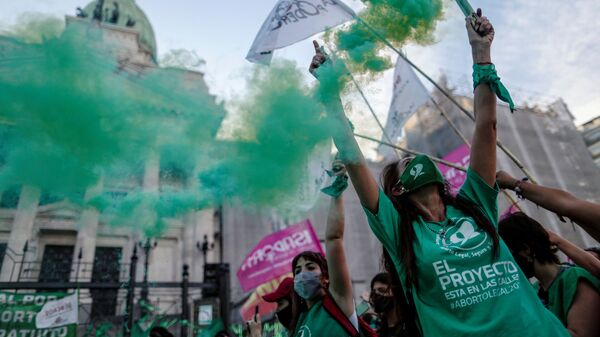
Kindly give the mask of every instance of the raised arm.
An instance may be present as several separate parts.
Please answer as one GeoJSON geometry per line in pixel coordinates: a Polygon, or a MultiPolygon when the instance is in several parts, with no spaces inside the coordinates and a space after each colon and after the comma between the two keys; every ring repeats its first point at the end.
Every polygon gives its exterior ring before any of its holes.
{"type": "MultiPolygon", "coordinates": [[[[475,127],[471,150],[471,161],[470,165],[471,169],[479,175],[487,184],[491,186],[495,183],[496,160],[496,96],[487,83],[481,83],[475,88],[474,97],[475,127]]],[[[486,17],[482,16],[481,9],[478,9],[475,27],[471,26],[471,19],[468,17],[466,25],[470,44],[471,44],[473,60],[474,64],[491,64],[491,46],[495,33],[493,27],[486,17]]]]}
{"type": "MultiPolygon", "coordinates": [[[[344,112],[343,106],[338,96],[325,103],[328,113],[332,114],[341,127],[334,133],[333,138],[335,144],[338,149],[341,159],[344,163],[357,194],[362,205],[376,215],[378,211],[378,186],[367,165],[363,155],[355,139],[348,120],[344,112]]],[[[309,71],[316,76],[316,71],[326,60],[317,41],[313,41],[315,49],[315,54],[310,66],[309,71]]]]}
{"type": "Polygon", "coordinates": [[[550,241],[554,244],[568,257],[576,264],[585,269],[593,275],[600,278],[600,261],[592,254],[578,247],[569,241],[563,238],[557,234],[547,229],[549,235],[550,241]]]}
{"type": "Polygon", "coordinates": [[[330,281],[329,289],[334,300],[348,317],[352,315],[354,311],[354,307],[352,285],[346,259],[343,240],[345,227],[343,200],[342,195],[336,198],[332,198],[327,221],[326,236],[326,255],[328,263],[328,270],[330,281]]]}
{"type": "Polygon", "coordinates": [[[597,337],[600,333],[600,322],[598,319],[598,314],[600,311],[600,295],[594,287],[588,281],[578,281],[575,297],[567,315],[567,322],[566,327],[572,337],[597,337]]]}
{"type": "Polygon", "coordinates": [[[497,173],[497,181],[501,188],[513,190],[518,186],[521,191],[522,197],[533,202],[538,205],[561,216],[567,217],[579,225],[596,240],[600,242],[600,205],[579,199],[567,192],[562,190],[546,187],[518,180],[502,170],[497,173]]]}

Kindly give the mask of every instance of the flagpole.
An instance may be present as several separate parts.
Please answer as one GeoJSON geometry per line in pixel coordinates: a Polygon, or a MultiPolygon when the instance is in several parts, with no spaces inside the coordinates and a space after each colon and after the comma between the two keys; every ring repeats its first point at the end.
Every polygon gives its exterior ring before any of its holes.
{"type": "Polygon", "coordinates": [[[436,157],[420,152],[408,149],[386,142],[364,135],[354,133],[354,136],[384,145],[388,146],[405,153],[412,155],[425,155],[429,157],[433,161],[459,170],[465,172],[468,170],[464,167],[456,164],[436,157]]]}
{"type": "MultiPolygon", "coordinates": [[[[397,157],[399,157],[398,152],[399,151],[415,155],[420,153],[394,145],[391,139],[387,134],[384,127],[375,112],[372,106],[355,78],[349,70],[348,74],[363,100],[369,109],[371,113],[381,130],[388,143],[379,141],[373,138],[361,135],[355,133],[354,136],[376,142],[380,144],[392,147],[397,157]]],[[[454,122],[449,117],[442,108],[428,92],[429,99],[444,118],[453,130],[463,141],[469,149],[472,146],[466,137],[458,128],[454,122]]],[[[454,168],[466,172],[465,168],[444,160],[427,155],[434,161],[454,168]]],[[[522,211],[518,203],[506,190],[502,190],[502,192],[508,200],[510,204],[514,206],[521,211],[522,211]]]]}
{"type": "Polygon", "coordinates": [[[471,147],[471,143],[470,142],[466,137],[458,128],[456,125],[449,117],[440,105],[430,96],[430,101],[434,104],[436,108],[440,113],[440,114],[448,123],[453,130],[462,140],[469,148],[471,147]]]}
{"type": "MultiPolygon", "coordinates": [[[[393,142],[385,130],[383,125],[377,116],[372,106],[358,83],[355,78],[349,70],[347,70],[347,74],[350,78],[363,100],[367,106],[373,117],[381,130],[384,137],[391,145],[393,142]]],[[[331,47],[330,49],[332,52],[332,61],[344,62],[338,59],[334,51],[331,47]]],[[[394,152],[399,160],[400,157],[397,151],[394,152]]]]}
{"type": "MultiPolygon", "coordinates": [[[[440,113],[446,120],[450,126],[455,132],[463,141],[468,148],[471,148],[471,144],[466,137],[458,128],[455,123],[451,120],[440,105],[430,96],[430,100],[433,102],[440,113]]],[[[516,207],[519,211],[523,211],[516,200],[505,190],[501,190],[502,193],[506,198],[511,205],[516,207]]]]}
{"type": "MultiPolygon", "coordinates": [[[[373,108],[358,83],[355,79],[353,75],[349,72],[350,77],[352,81],[357,89],[360,95],[369,109],[372,115],[381,129],[383,135],[390,144],[393,144],[393,142],[385,130],[385,129],[381,122],[377,116],[373,108]]],[[[400,157],[397,151],[393,151],[399,159],[400,157]]]]}
{"type": "MultiPolygon", "coordinates": [[[[375,37],[382,41],[382,42],[396,53],[412,67],[423,76],[431,83],[446,97],[473,121],[475,121],[475,118],[472,113],[465,108],[453,97],[415,64],[406,57],[401,51],[396,48],[373,28],[358,16],[355,16],[358,22],[362,23],[375,37]]],[[[515,164],[528,178],[532,183],[537,184],[536,180],[529,171],[511,151],[498,140],[497,141],[497,145],[515,164]]]]}

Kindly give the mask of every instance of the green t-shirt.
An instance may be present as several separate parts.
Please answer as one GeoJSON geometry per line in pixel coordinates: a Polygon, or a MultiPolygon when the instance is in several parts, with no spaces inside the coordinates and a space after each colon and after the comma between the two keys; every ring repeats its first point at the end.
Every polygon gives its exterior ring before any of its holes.
{"type": "Polygon", "coordinates": [[[302,313],[299,318],[296,328],[293,334],[294,337],[319,337],[323,336],[332,337],[351,337],[344,329],[326,310],[323,306],[323,301],[318,301],[307,311],[302,313]]]}
{"type": "Polygon", "coordinates": [[[584,281],[589,282],[600,294],[600,281],[585,269],[573,266],[567,266],[557,277],[552,283],[547,292],[548,296],[548,309],[557,316],[560,321],[566,326],[568,313],[573,303],[579,282],[584,281]]]}
{"type": "MultiPolygon", "coordinates": [[[[491,237],[477,226],[473,218],[451,206],[446,206],[446,220],[442,222],[426,222],[420,217],[412,224],[415,231],[414,248],[418,273],[418,291],[413,287],[413,298],[425,337],[454,336],[533,336],[537,337],[558,336],[570,336],[565,328],[542,304],[533,288],[518,267],[506,245],[501,239],[497,258],[493,257],[491,237]]],[[[380,190],[377,216],[365,209],[371,229],[389,253],[400,275],[400,279],[405,280],[400,257],[400,228],[399,215],[389,198],[380,190]]],[[[497,199],[498,187],[492,188],[469,168],[465,182],[458,195],[470,201],[497,227],[498,220],[497,199]]]]}

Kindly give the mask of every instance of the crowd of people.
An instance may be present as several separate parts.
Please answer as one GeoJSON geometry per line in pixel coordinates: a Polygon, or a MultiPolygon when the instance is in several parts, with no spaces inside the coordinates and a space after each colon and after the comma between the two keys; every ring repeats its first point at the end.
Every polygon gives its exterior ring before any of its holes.
{"type": "MultiPolygon", "coordinates": [[[[513,190],[521,197],[575,222],[595,239],[600,241],[600,205],[577,199],[569,193],[519,180],[502,171],[496,172],[496,97],[499,80],[491,59],[491,46],[496,31],[479,9],[473,20],[467,19],[466,25],[474,62],[474,109],[476,118],[471,150],[471,161],[464,184],[457,195],[453,196],[435,163],[427,155],[411,156],[388,164],[381,173],[381,188],[371,173],[358,146],[339,100],[326,102],[327,109],[347,130],[333,136],[345,169],[337,170],[338,178],[348,175],[364,209],[370,228],[383,246],[382,260],[385,271],[375,276],[370,283],[369,311],[358,317],[343,241],[344,221],[343,194],[332,196],[326,231],[326,255],[307,251],[295,257],[292,263],[293,278],[285,279],[275,292],[264,297],[265,301],[277,303],[276,317],[292,337],[390,336],[561,336],[600,337],[600,262],[598,249],[583,250],[543,226],[523,213],[514,213],[499,219],[497,199],[500,189],[513,190]],[[562,263],[557,254],[558,249],[570,259],[569,263],[562,263]]],[[[315,54],[309,72],[316,73],[329,62],[315,41],[315,54]]],[[[256,314],[254,319],[246,323],[248,336],[262,337],[260,318],[256,314]]]]}

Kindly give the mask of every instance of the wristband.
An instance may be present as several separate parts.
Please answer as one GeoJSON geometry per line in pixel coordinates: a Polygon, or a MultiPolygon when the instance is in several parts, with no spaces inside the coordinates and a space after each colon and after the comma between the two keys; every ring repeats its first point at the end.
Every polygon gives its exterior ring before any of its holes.
{"type": "Polygon", "coordinates": [[[487,64],[483,65],[479,64],[473,64],[473,78],[474,90],[480,83],[487,83],[499,99],[509,104],[511,112],[514,112],[515,106],[510,94],[506,88],[500,80],[500,77],[498,77],[494,64],[487,64]]]}
{"type": "Polygon", "coordinates": [[[522,190],[520,186],[523,182],[530,180],[526,177],[516,182],[515,185],[514,190],[517,195],[517,196],[519,199],[523,199],[524,198],[522,194],[523,191],[522,190]]]}

